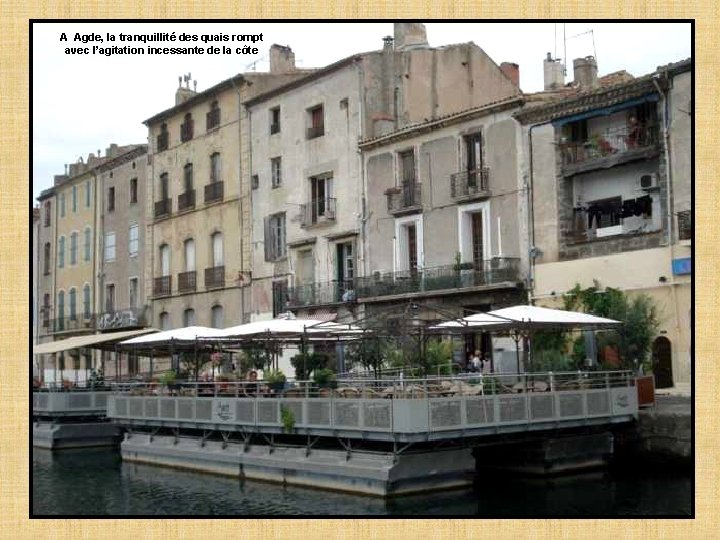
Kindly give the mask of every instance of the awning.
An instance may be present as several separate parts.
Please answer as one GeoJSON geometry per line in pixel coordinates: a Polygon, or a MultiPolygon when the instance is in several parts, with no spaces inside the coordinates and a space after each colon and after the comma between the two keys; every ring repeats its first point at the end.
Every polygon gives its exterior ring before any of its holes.
{"type": "Polygon", "coordinates": [[[633,99],[605,107],[593,108],[585,112],[557,119],[552,122],[553,126],[558,127],[562,126],[568,123],[599,116],[606,116],[625,109],[650,102],[655,102],[659,100],[658,94],[649,94],[639,98],[633,99]]]}
{"type": "Polygon", "coordinates": [[[33,355],[50,354],[78,348],[92,348],[97,345],[104,344],[109,345],[132,337],[158,331],[152,328],[144,328],[135,330],[78,336],[56,341],[40,344],[33,347],[33,355]]]}

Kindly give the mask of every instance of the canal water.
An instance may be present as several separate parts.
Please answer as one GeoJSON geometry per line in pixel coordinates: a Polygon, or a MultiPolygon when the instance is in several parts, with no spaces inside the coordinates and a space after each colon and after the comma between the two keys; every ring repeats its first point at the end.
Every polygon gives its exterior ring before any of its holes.
{"type": "Polygon", "coordinates": [[[690,516],[692,511],[692,486],[690,473],[664,469],[660,471],[634,467],[612,468],[599,472],[548,479],[515,478],[505,475],[482,475],[475,488],[384,500],[361,496],[234,479],[146,465],[122,463],[118,450],[111,449],[52,452],[33,448],[32,507],[34,516],[89,515],[217,515],[234,516],[255,515],[280,516],[345,515],[438,516],[443,515],[489,517],[556,516],[690,516]]]}

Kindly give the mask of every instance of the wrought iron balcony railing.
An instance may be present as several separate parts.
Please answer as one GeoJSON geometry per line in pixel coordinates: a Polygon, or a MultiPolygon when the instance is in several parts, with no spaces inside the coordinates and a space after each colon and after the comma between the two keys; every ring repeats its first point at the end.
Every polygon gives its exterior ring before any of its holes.
{"type": "Polygon", "coordinates": [[[178,196],[178,211],[182,211],[194,208],[195,206],[195,190],[193,189],[183,193],[178,196]]]}
{"type": "Polygon", "coordinates": [[[154,278],[153,289],[153,295],[156,297],[171,296],[171,276],[163,276],[154,278]]]}
{"type": "Polygon", "coordinates": [[[217,181],[206,185],[204,188],[204,200],[206,204],[211,202],[222,201],[224,194],[224,183],[221,181],[217,181]]]}
{"type": "Polygon", "coordinates": [[[171,199],[167,198],[155,202],[154,211],[154,217],[159,218],[169,216],[171,212],[171,199]]]}
{"type": "Polygon", "coordinates": [[[416,182],[406,182],[400,186],[386,190],[388,210],[390,214],[398,214],[407,213],[420,210],[422,206],[421,193],[421,184],[416,182]]]}
{"type": "Polygon", "coordinates": [[[657,125],[638,125],[633,127],[627,126],[608,129],[603,135],[597,134],[585,140],[562,142],[559,146],[562,156],[563,166],[570,166],[641,150],[654,147],[659,143],[659,131],[657,125]]]}
{"type": "Polygon", "coordinates": [[[186,271],[188,272],[178,273],[178,292],[191,292],[196,290],[196,271],[186,271]]]}
{"type": "Polygon", "coordinates": [[[204,277],[206,289],[217,288],[221,288],[225,286],[225,266],[217,266],[215,267],[206,268],[204,277]]]}
{"type": "Polygon", "coordinates": [[[481,198],[490,196],[489,185],[489,167],[483,167],[478,169],[467,170],[457,173],[451,175],[451,197],[457,199],[470,199],[481,198]]]}
{"type": "Polygon", "coordinates": [[[301,227],[308,227],[316,224],[336,220],[336,198],[315,199],[309,203],[300,205],[300,221],[301,227]]]}
{"type": "Polygon", "coordinates": [[[215,128],[219,126],[220,122],[220,109],[214,109],[206,113],[206,130],[208,131],[215,128]]]}
{"type": "Polygon", "coordinates": [[[324,305],[345,302],[351,302],[355,300],[355,295],[354,290],[355,280],[335,280],[326,282],[304,284],[289,288],[287,291],[287,308],[295,308],[307,306],[324,305]]]}
{"type": "Polygon", "coordinates": [[[109,311],[102,314],[97,317],[97,330],[106,330],[126,328],[136,327],[145,325],[144,308],[125,308],[127,309],[109,311]]]}

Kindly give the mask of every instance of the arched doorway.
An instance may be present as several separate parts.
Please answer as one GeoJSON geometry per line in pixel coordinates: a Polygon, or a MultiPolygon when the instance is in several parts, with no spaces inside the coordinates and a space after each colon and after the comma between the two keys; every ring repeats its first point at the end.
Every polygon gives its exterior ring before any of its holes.
{"type": "Polygon", "coordinates": [[[669,339],[663,336],[659,336],[653,343],[652,350],[652,367],[655,380],[655,388],[669,388],[673,386],[672,361],[671,343],[669,339]]]}

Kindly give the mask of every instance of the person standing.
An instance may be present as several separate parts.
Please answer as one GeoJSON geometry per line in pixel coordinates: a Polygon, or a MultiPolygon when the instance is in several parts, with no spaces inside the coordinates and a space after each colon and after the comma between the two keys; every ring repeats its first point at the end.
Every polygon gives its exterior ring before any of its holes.
{"type": "Polygon", "coordinates": [[[483,357],[482,366],[482,373],[485,374],[490,374],[492,371],[492,367],[490,358],[488,353],[484,353],[483,357]]]}
{"type": "Polygon", "coordinates": [[[480,351],[476,350],[470,361],[470,370],[474,372],[480,372],[482,369],[482,365],[480,357],[480,351]]]}

